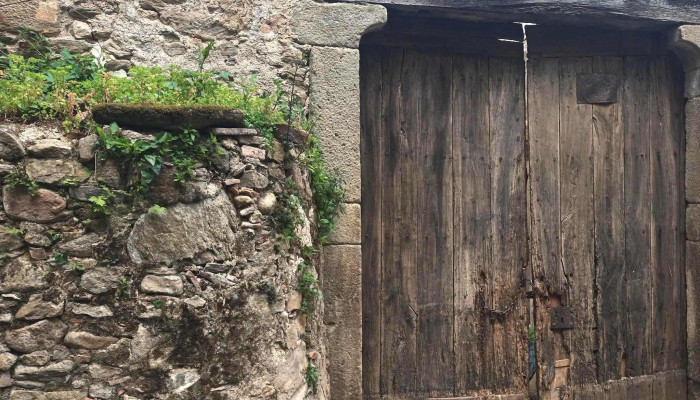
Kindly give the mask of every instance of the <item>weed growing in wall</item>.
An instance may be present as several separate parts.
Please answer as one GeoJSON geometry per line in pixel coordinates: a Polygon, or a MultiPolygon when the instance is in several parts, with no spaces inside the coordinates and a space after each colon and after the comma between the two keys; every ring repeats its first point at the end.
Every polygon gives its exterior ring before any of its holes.
{"type": "Polygon", "coordinates": [[[300,311],[304,314],[309,315],[313,313],[316,300],[320,299],[322,295],[321,291],[319,287],[319,282],[312,272],[313,270],[313,266],[305,262],[301,262],[298,267],[298,289],[302,296],[300,311]]]}
{"type": "Polygon", "coordinates": [[[194,129],[186,129],[177,133],[164,132],[158,133],[154,140],[146,140],[138,139],[132,142],[129,138],[122,137],[117,134],[119,129],[117,125],[112,123],[108,132],[98,127],[99,144],[105,151],[106,155],[113,157],[126,164],[131,165],[135,172],[134,187],[137,193],[145,193],[149,191],[151,183],[160,174],[164,162],[171,162],[175,167],[174,181],[183,183],[193,174],[196,163],[206,161],[219,152],[218,144],[215,135],[204,136],[194,129]]]}
{"type": "Polygon", "coordinates": [[[313,199],[316,206],[317,232],[321,244],[325,244],[328,236],[332,231],[339,215],[342,211],[343,204],[346,198],[343,181],[338,172],[330,172],[326,169],[320,146],[315,138],[311,138],[310,144],[306,153],[306,160],[305,164],[311,179],[311,183],[313,199]]]}
{"type": "Polygon", "coordinates": [[[307,386],[311,389],[313,394],[317,394],[318,390],[318,385],[320,378],[320,372],[313,363],[309,360],[306,368],[304,372],[304,375],[307,386]]]}
{"type": "Polygon", "coordinates": [[[24,169],[20,168],[16,168],[5,177],[4,177],[3,181],[6,186],[10,188],[19,187],[24,187],[30,195],[34,196],[38,194],[39,187],[37,183],[29,178],[26,173],[24,169]]]}
{"type": "Polygon", "coordinates": [[[277,197],[278,201],[278,205],[270,218],[277,231],[281,235],[280,239],[290,242],[295,242],[299,240],[296,234],[296,227],[305,223],[302,213],[302,204],[299,195],[299,187],[292,181],[287,181],[282,183],[282,191],[277,197]]]}

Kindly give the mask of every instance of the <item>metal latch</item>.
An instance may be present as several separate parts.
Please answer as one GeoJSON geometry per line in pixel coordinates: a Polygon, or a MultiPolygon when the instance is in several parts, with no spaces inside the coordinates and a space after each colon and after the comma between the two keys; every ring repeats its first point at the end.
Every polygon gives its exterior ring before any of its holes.
{"type": "Polygon", "coordinates": [[[568,330],[574,328],[574,317],[572,309],[569,307],[560,306],[562,307],[554,307],[550,309],[550,317],[551,321],[550,330],[568,330]]]}

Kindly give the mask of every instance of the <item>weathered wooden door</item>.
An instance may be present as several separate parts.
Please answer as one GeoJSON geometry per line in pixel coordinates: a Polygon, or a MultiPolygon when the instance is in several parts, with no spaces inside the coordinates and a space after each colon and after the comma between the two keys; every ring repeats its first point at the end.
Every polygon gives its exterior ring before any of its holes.
{"type": "MultiPolygon", "coordinates": [[[[363,388],[366,398],[408,399],[461,398],[527,399],[531,393],[545,400],[565,394],[581,398],[622,398],[675,399],[685,377],[683,274],[683,149],[681,93],[673,59],[653,46],[651,33],[633,41],[640,46],[622,43],[589,53],[598,41],[573,49],[564,42],[551,44],[551,31],[532,29],[531,60],[526,66],[521,44],[498,39],[522,40],[519,25],[471,29],[457,39],[437,42],[418,33],[432,22],[413,20],[392,26],[363,43],[361,55],[363,202],[363,388]],[[670,394],[619,394],[648,383],[670,394]],[[551,320],[551,315],[566,317],[563,323],[551,320]],[[619,380],[633,375],[647,378],[619,380]]],[[[441,31],[456,27],[440,22],[441,31]]]]}
{"type": "Polygon", "coordinates": [[[684,181],[683,74],[677,61],[660,46],[661,36],[642,33],[607,33],[534,27],[529,30],[530,61],[528,67],[529,179],[531,206],[531,260],[535,284],[539,392],[542,399],[557,398],[571,386],[578,397],[598,399],[607,391],[609,398],[652,399],[685,399],[685,374],[684,181]],[[563,330],[552,330],[551,316],[558,310],[570,310],[573,324],[563,330]]]}

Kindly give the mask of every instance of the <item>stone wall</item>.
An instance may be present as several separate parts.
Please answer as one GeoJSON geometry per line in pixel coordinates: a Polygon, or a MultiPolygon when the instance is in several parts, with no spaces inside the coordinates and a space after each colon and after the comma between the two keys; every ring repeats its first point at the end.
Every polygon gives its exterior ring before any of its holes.
{"type": "MultiPolygon", "coordinates": [[[[258,87],[273,89],[275,80],[281,79],[287,88],[294,82],[297,95],[304,101],[317,124],[316,130],[330,167],[339,169],[347,184],[349,202],[325,253],[321,275],[325,303],[332,304],[333,314],[322,320],[328,325],[318,328],[323,394],[329,393],[326,379],[331,379],[334,399],[359,399],[361,395],[361,295],[359,111],[359,40],[364,33],[380,28],[386,20],[386,10],[378,6],[327,4],[306,0],[49,0],[40,0],[3,8],[0,18],[0,39],[11,48],[17,47],[16,30],[22,27],[32,28],[47,36],[56,50],[66,47],[75,52],[91,52],[104,55],[107,69],[114,71],[126,70],[132,65],[180,65],[194,70],[198,44],[214,39],[216,47],[206,65],[206,69],[229,71],[237,82],[246,83],[253,74],[258,77],[258,87]],[[311,54],[311,68],[299,67],[297,61],[305,54],[311,54]],[[315,92],[312,86],[309,70],[314,70],[315,92]],[[311,91],[316,98],[313,105],[307,99],[311,91]],[[326,345],[335,349],[327,354],[322,351],[326,345]],[[336,282],[335,276],[343,278],[336,282]]],[[[297,383],[297,367],[300,351],[282,348],[280,358],[289,357],[289,383],[280,399],[297,383]]],[[[255,329],[267,335],[277,331],[299,330],[299,322],[289,323],[277,313],[276,318],[284,327],[277,327],[263,319],[255,329]]],[[[287,277],[297,260],[287,260],[277,271],[287,277]]],[[[251,389],[231,398],[267,398],[251,389]]],[[[187,275],[170,271],[171,275],[180,277],[187,292],[187,275]]],[[[178,250],[175,245],[157,255],[162,258],[178,250]]],[[[133,287],[139,289],[144,272],[134,277],[133,287]]],[[[291,287],[281,277],[277,282],[279,287],[291,287]]],[[[140,252],[129,251],[134,260],[140,260],[140,252]]],[[[144,238],[158,231],[142,229],[144,238]]],[[[223,202],[222,196],[215,196],[206,201],[223,202]]],[[[97,176],[108,174],[97,165],[97,176]]],[[[224,235],[213,239],[217,244],[220,239],[230,240],[224,235]]],[[[220,349],[222,354],[232,354],[231,349],[220,349]]],[[[189,195],[197,197],[200,192],[194,189],[189,195]]],[[[191,246],[200,246],[200,240],[191,246]]]]}
{"type": "MultiPolygon", "coordinates": [[[[319,367],[324,382],[326,378],[324,350],[319,343],[319,324],[300,312],[301,296],[297,289],[297,266],[302,260],[297,250],[278,240],[269,220],[282,189],[280,182],[291,179],[308,193],[308,175],[296,163],[282,165],[285,154],[278,142],[267,152],[260,136],[248,129],[223,129],[216,132],[224,152],[209,164],[197,166],[193,179],[181,185],[173,182],[173,167],[166,164],[144,199],[130,198],[124,189],[131,175],[126,165],[99,155],[95,135],[70,138],[58,126],[0,123],[0,174],[4,181],[0,222],[0,400],[162,399],[282,399],[325,398],[329,388],[322,382],[318,397],[310,395],[303,375],[309,358],[319,367]],[[21,171],[41,186],[34,196],[20,185],[10,187],[8,177],[21,171]],[[94,210],[89,197],[104,195],[107,187],[116,194],[108,214],[94,210]],[[158,204],[166,209],[148,211],[151,204],[158,204]]],[[[152,140],[150,133],[121,130],[118,135],[132,139],[152,140]]],[[[306,243],[311,242],[307,207],[299,234],[306,243]]]]}
{"type": "MultiPolygon", "coordinates": [[[[55,0],[40,0],[4,7],[0,13],[0,41],[14,45],[17,30],[26,26],[45,34],[57,51],[66,48],[77,53],[94,51],[104,54],[107,68],[114,71],[126,69],[131,65],[167,66],[173,64],[192,69],[197,67],[197,44],[214,39],[216,46],[207,63],[207,69],[229,71],[240,83],[246,82],[255,74],[261,87],[272,88],[274,79],[290,81],[295,78],[296,62],[301,59],[303,47],[295,44],[290,29],[290,20],[297,3],[295,0],[55,0]]],[[[305,90],[299,90],[298,94],[305,98],[305,90]]],[[[305,76],[302,70],[297,76],[305,76]]]]}

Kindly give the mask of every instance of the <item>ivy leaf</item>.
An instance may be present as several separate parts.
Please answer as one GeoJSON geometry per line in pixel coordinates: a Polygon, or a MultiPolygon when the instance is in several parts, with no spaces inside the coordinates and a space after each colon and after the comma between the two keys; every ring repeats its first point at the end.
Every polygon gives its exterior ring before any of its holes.
{"type": "Polygon", "coordinates": [[[109,126],[110,130],[111,133],[115,135],[118,133],[119,129],[119,127],[116,122],[112,122],[109,126]]]}
{"type": "Polygon", "coordinates": [[[144,156],[145,160],[152,166],[154,166],[155,165],[157,160],[156,155],[152,154],[149,154],[144,156]]]}

